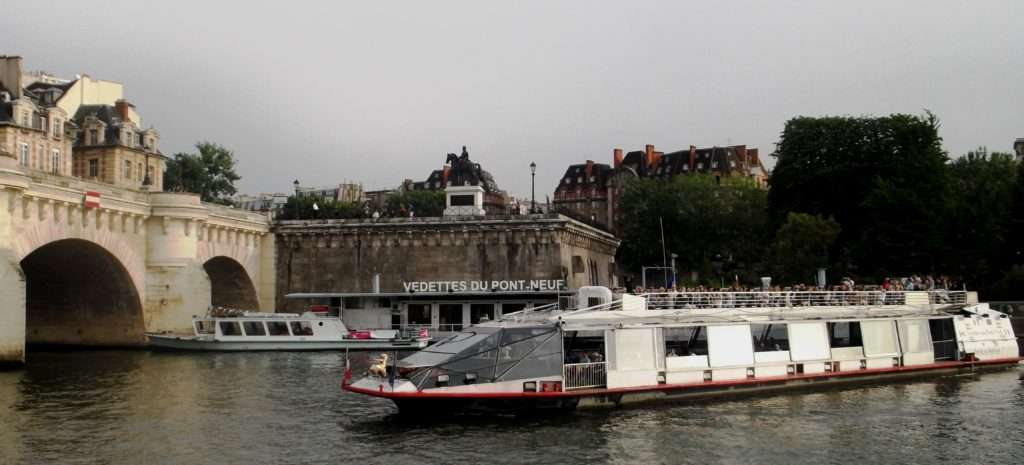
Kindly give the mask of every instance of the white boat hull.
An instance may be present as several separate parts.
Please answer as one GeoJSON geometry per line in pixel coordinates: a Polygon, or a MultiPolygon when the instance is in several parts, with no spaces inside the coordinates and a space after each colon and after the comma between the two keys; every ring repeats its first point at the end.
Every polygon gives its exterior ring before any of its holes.
{"type": "Polygon", "coordinates": [[[371,339],[321,340],[235,341],[227,341],[189,336],[179,336],[163,334],[153,334],[147,333],[150,347],[161,349],[201,351],[306,351],[331,350],[417,350],[427,346],[427,340],[377,340],[371,339]]]}

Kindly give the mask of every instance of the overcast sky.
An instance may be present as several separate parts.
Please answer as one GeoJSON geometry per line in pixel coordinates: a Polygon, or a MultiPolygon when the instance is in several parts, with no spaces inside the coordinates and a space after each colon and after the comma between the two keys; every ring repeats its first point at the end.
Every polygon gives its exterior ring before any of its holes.
{"type": "Polygon", "coordinates": [[[22,54],[26,70],[42,69],[68,78],[79,72],[125,84],[127,98],[136,104],[145,124],[157,128],[165,155],[187,150],[200,139],[218,142],[236,151],[243,193],[288,191],[294,178],[306,185],[329,185],[348,180],[373,188],[397,186],[404,178],[422,180],[444,163],[445,154],[469,146],[471,157],[493,173],[499,185],[517,196],[530,195],[529,162],[536,161],[538,200],[551,193],[567,165],[589,159],[610,164],[613,147],[639,151],[647,142],[666,152],[690,146],[745,144],[770,154],[785,121],[796,115],[848,115],[934,112],[941,118],[946,150],[955,156],[980,145],[1009,152],[1016,137],[1024,137],[1024,0],[995,1],[717,2],[485,2],[481,1],[345,2],[272,2],[270,6],[254,6],[255,2],[134,2],[15,2],[0,13],[0,54],[22,54]]]}

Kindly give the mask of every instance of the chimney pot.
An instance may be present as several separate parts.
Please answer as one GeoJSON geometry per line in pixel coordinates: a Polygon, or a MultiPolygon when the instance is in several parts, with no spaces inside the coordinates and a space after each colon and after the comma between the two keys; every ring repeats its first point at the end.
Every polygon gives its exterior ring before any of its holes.
{"type": "Polygon", "coordinates": [[[613,151],[613,167],[616,169],[620,168],[623,160],[623,152],[621,148],[615,148],[613,151]]]}

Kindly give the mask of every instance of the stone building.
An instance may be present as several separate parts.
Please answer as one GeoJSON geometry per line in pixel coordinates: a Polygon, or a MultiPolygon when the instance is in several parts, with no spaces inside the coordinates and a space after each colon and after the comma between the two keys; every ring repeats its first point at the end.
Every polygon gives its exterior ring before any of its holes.
{"type": "Polygon", "coordinates": [[[758,148],[749,149],[744,145],[722,147],[698,148],[691,146],[687,149],[669,153],[656,151],[654,145],[646,145],[644,150],[630,152],[624,156],[620,148],[613,149],[613,165],[597,163],[591,160],[569,166],[556,189],[553,204],[554,209],[580,220],[606,228],[612,231],[618,231],[617,223],[618,213],[617,208],[618,196],[627,180],[640,178],[655,179],[667,179],[684,174],[699,173],[711,175],[718,179],[726,177],[740,177],[749,179],[760,188],[767,188],[768,174],[759,157],[758,148]]]}
{"type": "Polygon", "coordinates": [[[1024,138],[1017,138],[1015,141],[1013,146],[1016,157],[1015,156],[1016,160],[1020,162],[1024,162],[1024,138]]]}
{"type": "Polygon", "coordinates": [[[152,128],[144,128],[135,107],[124,98],[122,84],[94,79],[88,76],[79,76],[72,80],[62,79],[41,72],[23,73],[20,57],[2,56],[0,60],[0,155],[15,158],[26,168],[64,176],[71,176],[133,189],[161,190],[165,158],[157,148],[159,134],[152,128]]]}
{"type": "Polygon", "coordinates": [[[26,85],[26,76],[21,71],[21,57],[0,56],[0,156],[14,158],[23,168],[65,176],[72,175],[72,145],[74,138],[73,124],[69,124],[69,113],[57,103],[62,95],[61,87],[68,87],[67,83],[57,84],[26,85]]]}
{"type": "MultiPolygon", "coordinates": [[[[294,293],[314,293],[332,307],[342,308],[346,324],[356,328],[427,326],[451,331],[478,321],[482,314],[492,319],[525,308],[551,303],[578,287],[590,285],[616,286],[614,257],[619,241],[608,233],[557,214],[534,215],[500,215],[298,221],[283,221],[276,223],[278,296],[294,293]]],[[[278,299],[278,309],[298,312],[307,301],[278,299]]]]}

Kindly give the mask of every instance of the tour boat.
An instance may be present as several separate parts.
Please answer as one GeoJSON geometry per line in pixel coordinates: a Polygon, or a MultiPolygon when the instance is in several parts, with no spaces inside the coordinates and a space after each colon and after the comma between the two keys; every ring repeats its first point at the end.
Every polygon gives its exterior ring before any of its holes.
{"type": "Polygon", "coordinates": [[[951,374],[1017,366],[1021,358],[1009,317],[978,302],[975,293],[950,291],[774,292],[688,292],[614,296],[606,287],[581,287],[575,300],[587,304],[578,309],[562,309],[556,304],[516,313],[470,327],[386,367],[372,367],[372,373],[353,382],[351,369],[346,366],[341,388],[354,393],[390,399],[403,411],[475,412],[610,407],[634,403],[688,399],[951,374]]]}
{"type": "Polygon", "coordinates": [[[164,333],[146,333],[151,347],[165,349],[215,351],[317,350],[349,349],[354,350],[417,350],[426,347],[429,341],[429,335],[425,329],[413,334],[405,334],[398,330],[349,330],[339,317],[329,317],[312,312],[306,312],[301,314],[228,311],[218,311],[204,317],[193,317],[191,335],[179,335],[164,333]]]}

